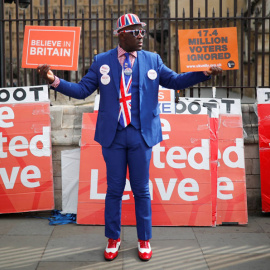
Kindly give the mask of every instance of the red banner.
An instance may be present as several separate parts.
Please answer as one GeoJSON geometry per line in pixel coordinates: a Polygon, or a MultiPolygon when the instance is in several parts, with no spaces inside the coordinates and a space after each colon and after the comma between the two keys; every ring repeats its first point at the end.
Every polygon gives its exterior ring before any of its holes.
{"type": "Polygon", "coordinates": [[[219,150],[218,155],[217,188],[217,225],[229,223],[247,224],[248,220],[247,209],[247,202],[246,185],[245,168],[244,145],[241,105],[241,101],[238,99],[222,99],[220,102],[220,109],[219,132],[218,146],[219,150]]]}
{"type": "MultiPolygon", "coordinates": [[[[161,117],[164,140],[153,148],[153,154],[150,169],[150,190],[152,199],[153,225],[178,225],[201,226],[212,226],[211,177],[209,163],[209,138],[210,134],[208,128],[203,128],[198,132],[198,125],[202,127],[207,127],[208,123],[208,115],[199,115],[196,122],[192,120],[193,115],[176,115],[168,114],[161,117]]],[[[81,160],[79,190],[77,221],[78,224],[104,224],[104,203],[106,188],[106,170],[100,147],[93,139],[97,114],[84,114],[81,145],[81,160]]],[[[122,225],[136,225],[134,209],[134,202],[128,178],[123,198],[122,213],[122,225]]]]}
{"type": "MultiPolygon", "coordinates": [[[[26,100],[33,95],[38,100],[41,96],[36,91],[36,95],[32,92],[28,92],[26,88],[19,88],[21,93],[26,93],[23,96],[19,95],[17,89],[13,88],[7,89],[0,89],[0,93],[9,93],[5,98],[2,96],[0,103],[0,156],[1,163],[0,168],[0,213],[8,213],[23,212],[39,210],[49,210],[54,208],[51,144],[50,135],[50,102],[19,103],[24,99],[26,100]],[[20,97],[15,104],[2,104],[9,99],[6,97],[20,97]]],[[[32,87],[40,92],[44,87],[32,87]]]]}
{"type": "Polygon", "coordinates": [[[270,156],[270,121],[269,117],[270,113],[270,88],[257,88],[258,108],[258,122],[259,126],[258,130],[259,134],[259,144],[260,166],[261,192],[262,206],[262,212],[270,212],[270,172],[268,168],[269,164],[270,156]]]}
{"type": "Polygon", "coordinates": [[[210,118],[209,123],[211,141],[210,142],[211,156],[210,160],[211,164],[212,194],[212,226],[219,225],[226,223],[230,223],[247,224],[248,220],[247,211],[246,180],[245,175],[244,152],[243,125],[242,120],[241,103],[239,99],[214,99],[199,98],[195,99],[187,99],[190,103],[184,112],[182,106],[176,105],[176,113],[190,113],[194,115],[203,113],[202,108],[207,108],[207,112],[210,118]]]}

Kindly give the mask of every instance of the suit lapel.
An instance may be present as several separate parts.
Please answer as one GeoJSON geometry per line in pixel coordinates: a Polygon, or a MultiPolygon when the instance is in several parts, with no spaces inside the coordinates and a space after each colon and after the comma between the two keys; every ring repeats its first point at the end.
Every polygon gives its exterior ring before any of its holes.
{"type": "Polygon", "coordinates": [[[144,79],[144,75],[146,74],[146,62],[144,53],[143,53],[140,51],[138,51],[137,54],[138,60],[139,76],[139,90],[143,89],[142,88],[143,83],[144,79]]]}
{"type": "Polygon", "coordinates": [[[117,90],[119,96],[120,88],[120,81],[119,79],[120,77],[118,69],[118,57],[117,48],[115,48],[115,49],[111,51],[110,58],[110,65],[112,73],[112,77],[115,85],[115,89],[117,90]]]}

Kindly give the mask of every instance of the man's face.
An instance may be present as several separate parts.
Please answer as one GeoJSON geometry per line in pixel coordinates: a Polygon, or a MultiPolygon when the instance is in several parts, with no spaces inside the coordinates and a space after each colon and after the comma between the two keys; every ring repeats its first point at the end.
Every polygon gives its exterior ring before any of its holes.
{"type": "Polygon", "coordinates": [[[142,50],[143,42],[143,38],[140,33],[137,37],[133,36],[133,34],[132,32],[124,33],[122,32],[121,34],[121,31],[126,30],[137,30],[135,29],[143,30],[143,27],[140,25],[131,25],[120,30],[119,35],[119,43],[122,48],[127,52],[138,51],[142,50]]]}

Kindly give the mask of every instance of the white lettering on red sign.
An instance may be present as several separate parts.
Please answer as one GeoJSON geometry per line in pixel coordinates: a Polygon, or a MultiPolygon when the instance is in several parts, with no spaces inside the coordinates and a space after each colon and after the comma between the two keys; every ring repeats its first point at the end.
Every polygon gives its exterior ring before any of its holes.
{"type": "MultiPolygon", "coordinates": [[[[201,146],[199,147],[195,147],[187,154],[186,150],[182,147],[179,146],[171,147],[168,151],[166,155],[166,161],[169,166],[173,168],[181,169],[186,167],[186,162],[178,162],[183,160],[187,160],[190,166],[195,169],[200,170],[208,170],[210,169],[209,164],[209,140],[207,139],[201,139],[201,146]],[[200,155],[202,160],[199,164],[195,159],[195,155],[200,155]]],[[[156,168],[165,168],[165,160],[163,163],[161,160],[161,153],[165,151],[165,147],[160,146],[160,143],[153,147],[153,163],[156,168]]]]}
{"type": "Polygon", "coordinates": [[[223,155],[223,160],[226,165],[231,168],[244,168],[245,164],[243,152],[244,144],[244,142],[242,138],[236,138],[236,146],[230,146],[225,149],[223,155]],[[231,153],[235,153],[237,156],[237,160],[235,161],[231,161],[230,156],[231,153]]]}
{"type": "MultiPolygon", "coordinates": [[[[0,159],[8,158],[9,154],[15,157],[24,157],[31,153],[33,155],[37,157],[51,156],[50,141],[50,126],[43,126],[42,128],[43,134],[33,136],[29,142],[25,136],[4,137],[3,132],[0,132],[0,159]]],[[[41,173],[38,167],[33,165],[29,165],[23,168],[17,166],[13,167],[9,177],[6,168],[0,168],[0,176],[3,182],[6,189],[13,189],[19,174],[21,182],[25,187],[30,188],[35,188],[40,186],[40,182],[36,179],[41,179],[41,173]]],[[[4,106],[5,107],[0,107],[0,127],[5,129],[14,127],[15,114],[12,108],[4,106]]]]}
{"type": "Polygon", "coordinates": [[[5,152],[4,149],[8,149],[11,155],[15,156],[16,157],[23,157],[28,155],[27,149],[29,148],[30,152],[35,156],[40,157],[45,156],[49,156],[51,155],[50,144],[50,127],[43,127],[43,134],[41,135],[37,135],[35,136],[31,139],[29,145],[27,139],[23,136],[16,136],[10,139],[10,142],[8,143],[7,137],[3,137],[3,133],[1,131],[0,134],[0,158],[7,158],[8,156],[8,152],[5,152]],[[38,148],[38,143],[42,143],[42,148],[38,148]],[[23,151],[17,151],[19,150],[25,150],[23,151]]]}
{"type": "Polygon", "coordinates": [[[220,177],[219,179],[218,177],[217,194],[217,198],[223,200],[228,200],[233,199],[233,195],[231,193],[229,194],[225,194],[220,191],[232,191],[234,190],[234,186],[232,181],[227,177],[220,177]]]}
{"type": "Polygon", "coordinates": [[[106,193],[98,193],[98,170],[96,169],[92,169],[91,172],[91,176],[90,195],[90,199],[98,199],[105,200],[106,193]]]}
{"type": "MultiPolygon", "coordinates": [[[[154,178],[155,182],[158,193],[163,201],[170,201],[172,195],[175,189],[178,181],[177,193],[180,199],[187,201],[198,201],[198,195],[194,194],[195,193],[199,193],[199,186],[198,182],[194,179],[190,178],[186,178],[179,181],[177,178],[173,178],[169,179],[169,183],[166,191],[163,178],[154,178]],[[193,196],[188,194],[188,193],[193,193],[193,196]]],[[[218,178],[217,195],[218,199],[227,200],[234,198],[232,194],[225,194],[221,191],[233,191],[234,187],[233,182],[229,178],[223,177],[218,178]],[[222,184],[220,183],[225,183],[226,185],[222,184]]],[[[104,193],[98,192],[98,169],[91,169],[91,176],[90,183],[91,181],[90,190],[90,200],[105,200],[106,194],[104,193]]],[[[153,182],[149,179],[149,188],[150,192],[151,200],[153,200],[153,182]]],[[[125,192],[130,192],[131,190],[130,182],[127,178],[126,181],[125,192]]],[[[123,200],[130,200],[130,195],[125,193],[122,197],[123,200]]]]}
{"type": "Polygon", "coordinates": [[[13,120],[14,118],[14,114],[13,110],[9,107],[1,107],[0,110],[0,127],[3,128],[9,128],[14,126],[14,125],[12,121],[8,121],[9,120],[13,120]],[[4,121],[5,119],[6,121],[4,121]]]}
{"type": "MultiPolygon", "coordinates": [[[[184,169],[189,166],[196,170],[210,170],[210,143],[209,139],[201,139],[199,146],[193,147],[188,151],[182,147],[178,146],[174,146],[168,149],[161,145],[160,143],[153,147],[153,165],[160,170],[168,166],[177,169],[184,169]]],[[[176,179],[178,178],[170,178],[169,180],[160,178],[154,178],[154,182],[149,179],[149,186],[151,198],[153,201],[153,189],[155,188],[163,201],[170,201],[173,193],[176,188],[179,198],[185,201],[197,201],[200,189],[198,181],[192,178],[176,179]]],[[[218,149],[218,159],[223,161],[226,166],[230,168],[244,168],[243,142],[243,138],[236,138],[235,145],[228,146],[222,153],[218,149]]],[[[233,198],[234,184],[229,178],[225,177],[218,178],[217,193],[217,199],[230,200],[233,198]]],[[[91,170],[90,200],[91,199],[105,200],[106,193],[98,193],[98,170],[91,170]]],[[[171,127],[169,121],[165,119],[161,119],[162,126],[163,140],[168,140],[170,137],[171,127]]],[[[131,189],[129,179],[126,179],[126,184],[125,191],[130,193],[131,189]]],[[[124,200],[130,200],[130,195],[125,193],[122,198],[124,200]]]]}
{"type": "MultiPolygon", "coordinates": [[[[34,188],[40,186],[40,182],[38,181],[31,181],[30,183],[29,179],[36,179],[41,178],[41,174],[39,168],[33,165],[29,165],[22,169],[20,177],[21,182],[25,187],[30,188],[34,188]]],[[[0,168],[0,175],[3,181],[4,185],[6,189],[13,189],[20,169],[20,167],[13,167],[12,169],[10,179],[8,176],[6,170],[6,168],[0,168]]]]}

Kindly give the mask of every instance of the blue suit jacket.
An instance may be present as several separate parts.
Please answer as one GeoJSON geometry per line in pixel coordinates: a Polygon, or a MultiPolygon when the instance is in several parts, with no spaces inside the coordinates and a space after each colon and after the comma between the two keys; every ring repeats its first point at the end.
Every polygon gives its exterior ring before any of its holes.
{"type": "MultiPolygon", "coordinates": [[[[105,147],[109,147],[114,139],[117,128],[118,122],[119,106],[120,76],[118,67],[119,63],[117,57],[117,47],[107,52],[96,55],[93,63],[86,74],[78,84],[65,81],[61,79],[59,85],[56,90],[66,95],[79,99],[83,99],[90,95],[99,87],[100,91],[100,102],[95,135],[95,140],[105,147]],[[105,86],[101,81],[101,76],[100,67],[105,64],[111,68],[108,74],[110,77],[110,82],[105,86]]],[[[167,88],[176,90],[183,89],[208,79],[210,79],[201,72],[193,72],[178,74],[173,71],[164,65],[159,55],[146,51],[138,51],[139,83],[141,132],[148,146],[153,146],[163,140],[162,139],[161,126],[159,114],[158,94],[159,84],[167,88]],[[151,80],[147,74],[150,69],[157,71],[157,79],[151,80]]]]}

